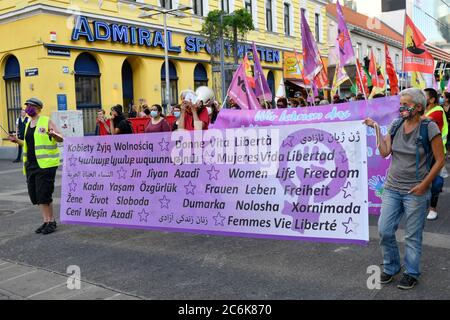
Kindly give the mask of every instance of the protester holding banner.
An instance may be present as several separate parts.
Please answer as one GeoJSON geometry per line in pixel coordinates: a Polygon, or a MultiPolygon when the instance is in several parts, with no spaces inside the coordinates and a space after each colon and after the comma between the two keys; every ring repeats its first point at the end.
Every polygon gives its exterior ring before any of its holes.
{"type": "Polygon", "coordinates": [[[131,125],[124,116],[122,106],[118,104],[111,108],[110,130],[110,134],[132,134],[133,130],[131,125]]]}
{"type": "Polygon", "coordinates": [[[26,176],[27,180],[28,194],[33,205],[39,205],[40,210],[43,217],[43,224],[35,231],[36,233],[49,234],[56,231],[57,225],[53,215],[52,197],[56,173],[60,160],[59,150],[57,144],[59,142],[63,142],[63,138],[59,133],[56,127],[49,117],[40,115],[44,104],[38,98],[32,98],[25,102],[26,108],[26,112],[31,119],[26,125],[25,132],[23,140],[13,135],[9,136],[11,141],[23,147],[23,172],[26,176]]]}
{"type": "MultiPolygon", "coordinates": [[[[432,88],[428,88],[424,90],[426,94],[427,100],[427,106],[425,116],[430,119],[434,121],[438,126],[443,140],[444,148],[444,154],[445,152],[445,145],[447,141],[448,129],[448,125],[447,120],[444,109],[438,104],[438,92],[432,88]]],[[[442,189],[444,182],[444,173],[441,172],[433,181],[431,191],[431,203],[429,212],[427,218],[429,220],[436,220],[438,215],[437,210],[437,206],[439,195],[442,191],[442,189]]]]}
{"type": "Polygon", "coordinates": [[[433,181],[445,164],[442,139],[438,126],[433,122],[427,119],[421,119],[426,107],[426,97],[422,90],[414,88],[404,90],[400,94],[400,112],[401,118],[393,122],[386,137],[382,137],[379,125],[369,118],[364,121],[366,125],[376,129],[377,143],[381,156],[386,157],[393,155],[382,195],[382,202],[381,215],[378,223],[383,260],[384,270],[381,276],[381,283],[386,284],[391,282],[394,276],[401,271],[400,257],[395,234],[402,217],[406,215],[404,274],[398,286],[401,289],[412,289],[416,284],[420,275],[420,260],[422,252],[422,236],[430,199],[430,187],[433,181]],[[434,154],[435,162],[430,170],[428,160],[434,154]]]}
{"type": "Polygon", "coordinates": [[[157,104],[154,104],[150,109],[151,120],[148,123],[145,129],[145,133],[167,132],[170,131],[170,127],[166,119],[163,117],[162,112],[162,106],[157,104]]]}

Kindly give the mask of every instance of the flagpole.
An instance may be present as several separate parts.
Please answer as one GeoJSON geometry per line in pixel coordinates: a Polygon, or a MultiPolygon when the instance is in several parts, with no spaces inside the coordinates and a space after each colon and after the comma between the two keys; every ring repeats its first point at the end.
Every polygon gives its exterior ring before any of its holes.
{"type": "MultiPolygon", "coordinates": [[[[405,61],[405,53],[406,45],[405,41],[406,31],[406,21],[407,13],[405,8],[404,22],[403,37],[402,59],[402,74],[405,75],[405,69],[404,71],[405,61]]],[[[406,82],[408,77],[404,77],[404,81],[402,83],[401,87],[401,91],[403,91],[403,83],[405,83],[405,88],[406,86],[406,82]]]]}
{"type": "Polygon", "coordinates": [[[362,78],[360,72],[359,64],[358,61],[358,57],[357,59],[355,55],[355,57],[356,67],[359,79],[360,84],[362,89],[365,100],[367,101],[367,96],[365,90],[364,83],[363,85],[362,78]]]}
{"type": "Polygon", "coordinates": [[[300,63],[298,59],[296,49],[294,49],[294,53],[297,63],[301,76],[305,85],[305,87],[307,95],[307,101],[306,101],[308,104],[309,96],[308,89],[306,87],[305,79],[304,75],[300,66],[300,63]]]}

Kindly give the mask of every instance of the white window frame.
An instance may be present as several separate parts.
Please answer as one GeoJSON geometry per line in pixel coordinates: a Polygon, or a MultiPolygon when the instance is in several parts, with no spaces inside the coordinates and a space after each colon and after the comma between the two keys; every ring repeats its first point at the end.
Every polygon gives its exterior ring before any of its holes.
{"type": "MultiPolygon", "coordinates": [[[[209,0],[200,0],[202,4],[202,7],[203,15],[197,15],[198,16],[207,16],[208,12],[208,6],[209,8],[208,1],[209,0]]],[[[192,10],[192,14],[196,15],[194,12],[194,0],[192,0],[191,3],[192,10]]]]}
{"type": "Polygon", "coordinates": [[[284,31],[284,4],[288,4],[289,6],[289,20],[290,18],[289,25],[290,31],[289,36],[293,37],[296,33],[296,29],[294,25],[294,6],[292,2],[292,0],[285,0],[283,3],[283,11],[282,9],[283,15],[283,33],[284,31]]]}
{"type": "MultiPolygon", "coordinates": [[[[278,27],[277,20],[277,2],[279,1],[275,0],[272,0],[272,15],[273,33],[277,33],[278,31],[277,25],[278,27]]],[[[284,28],[283,26],[283,30],[284,32],[284,28]]],[[[265,1],[264,2],[265,4],[265,1]]]]}
{"type": "MultiPolygon", "coordinates": [[[[230,13],[234,12],[234,0],[228,0],[229,6],[229,13],[230,13]]],[[[219,4],[220,9],[224,11],[222,7],[222,0],[218,0],[220,1],[219,4]]]]}
{"type": "MultiPolygon", "coordinates": [[[[252,12],[251,11],[252,17],[252,18],[255,29],[258,29],[258,0],[251,0],[252,12]]],[[[245,9],[246,0],[243,0],[243,8],[245,9]]]]}

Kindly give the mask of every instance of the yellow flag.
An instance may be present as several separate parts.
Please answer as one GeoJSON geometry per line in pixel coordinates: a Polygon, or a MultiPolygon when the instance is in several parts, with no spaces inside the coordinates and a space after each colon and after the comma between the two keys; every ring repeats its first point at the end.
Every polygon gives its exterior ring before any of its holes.
{"type": "Polygon", "coordinates": [[[425,80],[420,72],[415,71],[413,72],[412,73],[412,81],[411,85],[416,88],[422,89],[422,90],[426,88],[426,84],[425,80]]]}

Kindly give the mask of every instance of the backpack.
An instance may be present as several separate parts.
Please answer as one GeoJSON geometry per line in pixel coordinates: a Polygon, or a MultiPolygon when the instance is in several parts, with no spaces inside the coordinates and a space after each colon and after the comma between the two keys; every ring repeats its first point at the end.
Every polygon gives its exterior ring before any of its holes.
{"type": "MultiPolygon", "coordinates": [[[[429,119],[425,119],[420,121],[420,128],[419,135],[416,141],[416,179],[419,180],[419,168],[420,158],[419,147],[422,146],[425,152],[426,158],[426,163],[428,171],[431,169],[434,159],[431,146],[428,135],[428,125],[433,121],[429,119]]],[[[391,143],[393,143],[396,134],[398,130],[404,122],[404,119],[400,118],[395,121],[394,122],[391,129],[391,143]]]]}

